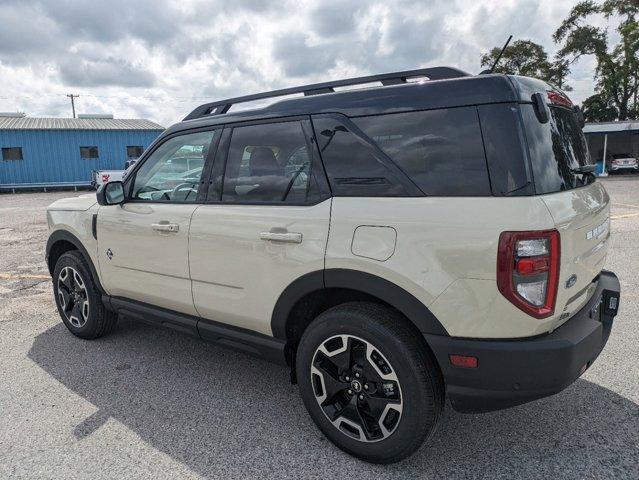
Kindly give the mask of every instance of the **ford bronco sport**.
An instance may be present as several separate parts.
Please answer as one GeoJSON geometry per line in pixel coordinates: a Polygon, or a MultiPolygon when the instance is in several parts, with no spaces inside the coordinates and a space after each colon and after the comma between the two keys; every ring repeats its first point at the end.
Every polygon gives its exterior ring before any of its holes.
{"type": "Polygon", "coordinates": [[[620,302],[618,277],[603,268],[609,241],[609,196],[594,177],[578,111],[561,91],[539,80],[505,75],[470,75],[452,68],[439,67],[304,86],[205,104],[165,131],[141,157],[124,182],[108,182],[94,195],[56,201],[47,211],[50,236],[46,250],[58,311],[69,331],[88,340],[110,332],[119,315],[154,323],[287,365],[314,422],[338,447],[369,462],[396,462],[415,451],[437,426],[446,397],[458,412],[483,412],[513,406],[559,392],[580,376],[594,361],[606,343],[620,302]],[[232,111],[233,105],[261,101],[258,109],[232,111]],[[265,107],[264,99],[290,95],[265,107]]]}

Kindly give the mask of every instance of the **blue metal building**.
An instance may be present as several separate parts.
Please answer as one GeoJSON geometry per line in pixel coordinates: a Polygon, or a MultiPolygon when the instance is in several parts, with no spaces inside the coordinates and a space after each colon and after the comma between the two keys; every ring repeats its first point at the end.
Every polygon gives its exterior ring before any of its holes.
{"type": "Polygon", "coordinates": [[[151,121],[140,119],[116,119],[108,117],[74,118],[37,118],[17,116],[0,116],[0,189],[35,188],[69,186],[86,186],[90,184],[92,170],[122,170],[127,159],[138,157],[165,128],[151,121]]]}

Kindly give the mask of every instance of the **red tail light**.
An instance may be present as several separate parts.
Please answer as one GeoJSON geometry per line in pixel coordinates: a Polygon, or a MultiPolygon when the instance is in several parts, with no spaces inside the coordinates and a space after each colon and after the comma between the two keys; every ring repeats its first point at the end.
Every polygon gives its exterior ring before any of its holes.
{"type": "Polygon", "coordinates": [[[545,231],[503,232],[500,236],[498,249],[497,270],[497,282],[500,292],[512,303],[523,311],[536,318],[545,318],[552,315],[554,311],[558,287],[560,256],[560,236],[557,230],[545,231]]]}
{"type": "Polygon", "coordinates": [[[572,101],[566,96],[559,92],[553,91],[549,91],[547,94],[549,101],[554,104],[570,107],[574,106],[573,105],[572,101]]]}

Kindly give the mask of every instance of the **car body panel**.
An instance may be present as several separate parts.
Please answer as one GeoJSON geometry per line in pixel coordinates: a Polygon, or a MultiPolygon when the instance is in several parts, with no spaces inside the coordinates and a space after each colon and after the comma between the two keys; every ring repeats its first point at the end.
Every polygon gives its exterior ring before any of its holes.
{"type": "Polygon", "coordinates": [[[554,318],[541,321],[527,315],[504,298],[497,289],[496,280],[497,249],[500,232],[510,230],[544,230],[554,228],[554,222],[544,202],[538,197],[517,197],[506,199],[487,197],[359,198],[338,197],[333,199],[330,231],[326,259],[326,268],[340,268],[357,270],[379,276],[396,284],[414,296],[430,309],[450,335],[482,337],[520,337],[534,335],[553,328],[556,323],[554,318]],[[382,261],[355,255],[352,250],[352,240],[357,229],[362,226],[392,227],[396,232],[396,245],[393,255],[382,261]],[[464,314],[460,316],[460,304],[464,303],[464,314]]]}
{"type": "Polygon", "coordinates": [[[143,202],[128,202],[122,205],[101,206],[98,213],[97,225],[99,252],[98,258],[102,284],[109,294],[155,305],[164,308],[192,315],[196,314],[192,298],[188,259],[188,235],[191,216],[198,205],[143,202]],[[171,223],[179,226],[176,232],[164,232],[155,230],[153,224],[171,223]]]}
{"type": "Polygon", "coordinates": [[[97,203],[95,194],[91,193],[57,200],[47,208],[47,222],[50,235],[59,230],[68,232],[80,241],[90,257],[90,261],[96,266],[98,265],[97,256],[97,242],[93,236],[92,229],[93,215],[97,213],[99,207],[97,203]]]}
{"type": "Polygon", "coordinates": [[[193,296],[198,314],[204,318],[272,335],[271,320],[275,304],[285,288],[298,278],[308,273],[323,270],[328,231],[331,203],[330,199],[313,206],[276,205],[239,205],[217,204],[202,205],[195,211],[191,224],[189,262],[193,288],[193,296]],[[287,243],[260,239],[262,232],[285,232],[301,234],[301,243],[287,243]]]}
{"type": "Polygon", "coordinates": [[[585,290],[602,270],[605,262],[610,236],[610,199],[601,182],[594,182],[587,186],[540,197],[549,209],[561,238],[561,260],[558,292],[555,310],[555,315],[560,314],[564,323],[590,298],[585,290]]]}

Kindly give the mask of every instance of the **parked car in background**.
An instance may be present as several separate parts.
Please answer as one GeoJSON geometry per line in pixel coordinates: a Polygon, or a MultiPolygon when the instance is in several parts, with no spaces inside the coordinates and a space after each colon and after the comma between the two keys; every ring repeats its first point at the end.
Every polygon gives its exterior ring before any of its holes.
{"type": "MultiPolygon", "coordinates": [[[[101,187],[94,198],[58,199],[47,210],[50,235],[45,252],[58,311],[66,327],[79,338],[94,339],[111,331],[119,314],[164,326],[287,365],[311,418],[326,436],[341,449],[367,461],[390,464],[410,455],[431,435],[442,416],[446,396],[459,412],[484,412],[518,405],[562,391],[590,368],[608,340],[621,297],[617,275],[603,269],[610,240],[610,197],[594,173],[579,117],[567,95],[541,80],[500,74],[472,76],[454,68],[438,67],[306,86],[204,104],[162,134],[131,169],[124,182],[112,181],[101,187]],[[233,104],[293,94],[304,94],[255,110],[233,111],[233,104]],[[372,84],[378,87],[335,91],[339,87],[372,84]]],[[[263,415],[267,408],[254,406],[260,422],[279,421],[263,415]]],[[[211,375],[242,375],[238,372],[207,372],[211,375]]],[[[95,364],[95,375],[102,375],[103,366],[95,364]]],[[[262,403],[273,393],[263,392],[262,403]]]]}
{"type": "Polygon", "coordinates": [[[628,172],[639,172],[639,163],[635,157],[631,154],[627,153],[623,153],[621,154],[613,154],[608,169],[609,173],[628,172]]]}

